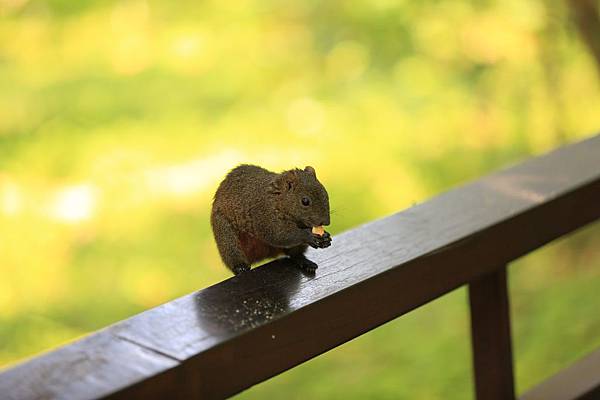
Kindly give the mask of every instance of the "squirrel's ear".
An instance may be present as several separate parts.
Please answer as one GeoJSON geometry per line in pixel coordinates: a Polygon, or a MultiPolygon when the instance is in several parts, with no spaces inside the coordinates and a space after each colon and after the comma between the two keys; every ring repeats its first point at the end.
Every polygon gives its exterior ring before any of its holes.
{"type": "Polygon", "coordinates": [[[316,173],[314,168],[310,166],[306,166],[304,170],[304,171],[309,173],[310,174],[314,177],[316,178],[316,173]]]}
{"type": "Polygon", "coordinates": [[[272,194],[280,194],[281,192],[281,191],[278,186],[277,181],[277,179],[276,179],[272,181],[271,181],[268,188],[268,192],[272,194]]]}
{"type": "Polygon", "coordinates": [[[269,188],[269,192],[275,194],[280,194],[286,191],[291,191],[295,186],[297,182],[297,174],[293,171],[285,171],[279,175],[270,183],[269,188]]]}

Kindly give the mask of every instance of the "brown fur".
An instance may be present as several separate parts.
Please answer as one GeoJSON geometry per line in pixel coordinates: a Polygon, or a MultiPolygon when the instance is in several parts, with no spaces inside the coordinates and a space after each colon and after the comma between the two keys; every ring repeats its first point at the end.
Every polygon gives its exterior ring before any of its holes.
{"type": "Polygon", "coordinates": [[[308,244],[320,248],[329,246],[331,239],[329,234],[319,238],[311,233],[311,226],[329,225],[329,207],[328,194],[316,177],[313,167],[307,167],[303,170],[297,169],[290,170],[277,174],[260,167],[251,165],[240,165],[229,172],[215,193],[211,215],[211,223],[216,243],[224,263],[236,274],[249,269],[250,265],[265,258],[285,253],[295,257],[301,257],[308,244]],[[308,206],[302,203],[307,199],[311,200],[308,206]]]}
{"type": "Polygon", "coordinates": [[[282,250],[272,246],[270,246],[264,242],[245,232],[240,232],[238,236],[242,250],[246,256],[249,263],[253,263],[269,257],[275,257],[282,254],[282,250]]]}

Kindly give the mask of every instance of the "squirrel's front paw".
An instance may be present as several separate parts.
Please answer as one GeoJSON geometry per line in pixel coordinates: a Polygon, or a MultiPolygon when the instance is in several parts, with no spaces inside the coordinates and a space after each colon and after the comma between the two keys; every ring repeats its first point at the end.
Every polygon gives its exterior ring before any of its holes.
{"type": "Polygon", "coordinates": [[[325,231],[323,235],[320,235],[312,234],[310,242],[308,243],[311,247],[316,248],[325,248],[330,246],[331,244],[331,235],[327,232],[325,231]]]}

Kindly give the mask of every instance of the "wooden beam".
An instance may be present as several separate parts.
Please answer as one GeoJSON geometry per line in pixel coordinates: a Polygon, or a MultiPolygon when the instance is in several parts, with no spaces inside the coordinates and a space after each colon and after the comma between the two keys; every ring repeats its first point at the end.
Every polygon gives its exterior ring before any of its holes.
{"type": "Polygon", "coordinates": [[[95,333],[82,340],[30,360],[0,373],[0,391],[3,399],[47,399],[112,397],[121,399],[182,398],[222,398],[236,393],[322,353],[490,272],[512,260],[600,217],[600,136],[596,136],[450,191],[420,205],[335,236],[331,248],[307,253],[320,266],[315,275],[304,275],[288,260],[279,260],[145,312],[95,333]]]}
{"type": "Polygon", "coordinates": [[[513,368],[509,300],[507,281],[507,268],[504,266],[471,282],[469,286],[473,364],[476,396],[477,400],[515,400],[513,368]]]}
{"type": "Polygon", "coordinates": [[[522,400],[589,400],[600,399],[600,349],[598,349],[535,387],[528,391],[519,398],[522,400]]]}

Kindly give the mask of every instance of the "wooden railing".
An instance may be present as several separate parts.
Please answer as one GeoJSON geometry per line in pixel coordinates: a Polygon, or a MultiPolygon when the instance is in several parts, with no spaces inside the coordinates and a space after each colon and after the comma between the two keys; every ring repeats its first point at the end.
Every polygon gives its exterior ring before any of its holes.
{"type": "MultiPolygon", "coordinates": [[[[117,399],[188,398],[220,398],[229,396],[280,373],[406,313],[465,284],[469,285],[475,389],[478,399],[514,399],[509,306],[506,280],[508,263],[533,250],[600,217],[600,134],[450,191],[420,205],[338,235],[329,249],[308,253],[320,265],[315,275],[304,275],[286,259],[280,259],[236,277],[165,304],[108,327],[71,344],[32,359],[0,373],[0,399],[82,399],[106,397],[117,399]]],[[[600,353],[595,353],[523,395],[524,400],[597,398],[600,394],[600,353]]]]}

